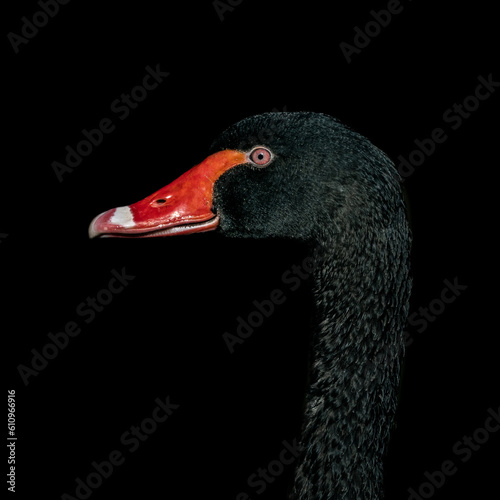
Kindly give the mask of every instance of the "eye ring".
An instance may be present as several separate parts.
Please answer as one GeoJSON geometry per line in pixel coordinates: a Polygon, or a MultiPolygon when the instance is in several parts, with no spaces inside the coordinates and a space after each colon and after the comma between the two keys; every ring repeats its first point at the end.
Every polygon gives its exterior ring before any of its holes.
{"type": "Polygon", "coordinates": [[[265,166],[270,163],[273,158],[271,151],[266,148],[262,147],[256,147],[251,151],[249,155],[249,159],[256,165],[260,167],[265,166]]]}

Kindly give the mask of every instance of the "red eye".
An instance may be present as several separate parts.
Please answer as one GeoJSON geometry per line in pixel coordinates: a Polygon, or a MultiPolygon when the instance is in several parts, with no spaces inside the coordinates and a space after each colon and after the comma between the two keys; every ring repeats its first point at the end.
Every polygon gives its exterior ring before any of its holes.
{"type": "Polygon", "coordinates": [[[250,155],[250,160],[257,165],[262,166],[267,165],[265,164],[269,163],[272,158],[271,152],[268,150],[264,148],[257,148],[251,152],[250,155]]]}

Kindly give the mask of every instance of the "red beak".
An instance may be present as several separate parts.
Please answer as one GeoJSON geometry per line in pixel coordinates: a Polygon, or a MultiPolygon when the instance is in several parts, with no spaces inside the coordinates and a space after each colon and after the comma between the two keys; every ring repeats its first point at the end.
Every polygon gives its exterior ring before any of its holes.
{"type": "Polygon", "coordinates": [[[114,208],[103,213],[94,218],[89,227],[89,237],[154,237],[194,233],[214,230],[219,222],[219,216],[212,211],[213,201],[213,190],[215,182],[223,173],[235,166],[248,161],[246,154],[235,150],[225,150],[207,157],[203,162],[189,170],[170,184],[142,200],[129,206],[114,208]]]}

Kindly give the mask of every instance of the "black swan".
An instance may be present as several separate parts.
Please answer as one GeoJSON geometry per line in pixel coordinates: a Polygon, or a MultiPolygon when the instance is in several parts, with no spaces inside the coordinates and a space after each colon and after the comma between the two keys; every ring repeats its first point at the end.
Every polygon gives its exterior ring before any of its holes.
{"type": "Polygon", "coordinates": [[[409,272],[410,234],[399,176],[392,162],[365,138],[329,116],[312,112],[265,113],[245,119],[223,132],[213,144],[208,158],[167,186],[141,201],[129,206],[112,209],[97,216],[90,224],[89,237],[156,237],[217,230],[226,236],[256,238],[275,237],[297,239],[310,244],[314,257],[313,286],[317,326],[313,334],[310,385],[307,391],[301,440],[302,453],[296,470],[292,498],[303,500],[378,499],[383,497],[383,460],[396,407],[400,375],[400,365],[404,350],[403,329],[407,315],[411,281],[409,272]]]}

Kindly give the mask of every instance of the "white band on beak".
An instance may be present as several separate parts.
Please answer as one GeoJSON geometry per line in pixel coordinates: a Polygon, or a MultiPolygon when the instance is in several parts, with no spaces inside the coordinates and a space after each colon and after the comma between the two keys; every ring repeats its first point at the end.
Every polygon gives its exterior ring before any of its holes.
{"type": "Polygon", "coordinates": [[[132,212],[128,206],[121,207],[117,207],[113,215],[109,221],[113,224],[119,225],[126,228],[133,227],[135,224],[134,218],[132,212]]]}

